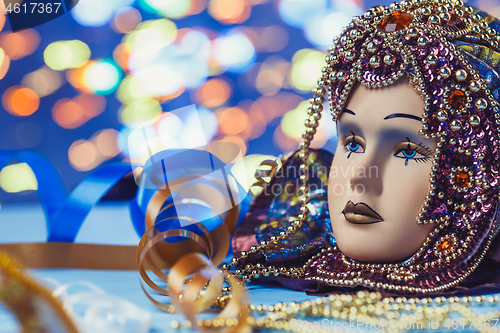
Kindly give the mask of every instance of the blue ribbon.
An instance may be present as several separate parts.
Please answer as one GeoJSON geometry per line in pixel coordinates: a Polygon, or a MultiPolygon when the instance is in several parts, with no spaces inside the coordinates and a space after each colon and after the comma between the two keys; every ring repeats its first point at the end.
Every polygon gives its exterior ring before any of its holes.
{"type": "MultiPolygon", "coordinates": [[[[39,153],[30,150],[14,151],[0,151],[0,170],[14,160],[28,164],[34,172],[38,183],[37,193],[46,218],[48,237],[48,242],[74,242],[78,232],[90,211],[115,184],[132,171],[131,164],[119,162],[110,163],[100,167],[89,175],[68,195],[59,175],[49,160],[39,153]]],[[[156,189],[147,189],[140,187],[136,196],[130,202],[130,212],[134,227],[140,237],[145,233],[144,221],[146,208],[156,189]]],[[[242,221],[250,206],[250,197],[248,194],[240,204],[240,212],[238,224],[242,221]]],[[[196,167],[196,158],[198,153],[194,152],[192,163],[185,164],[185,159],[181,164],[196,167]]],[[[164,213],[174,216],[175,208],[164,213]]],[[[216,169],[212,160],[211,167],[212,171],[216,169]]],[[[220,167],[222,162],[216,161],[215,165],[220,167]]],[[[238,183],[238,189],[243,190],[238,183]]],[[[166,204],[172,201],[170,197],[166,204]]],[[[165,214],[160,217],[165,218],[165,214]]]]}
{"type": "Polygon", "coordinates": [[[131,170],[130,164],[122,163],[114,163],[103,166],[89,175],[68,195],[59,175],[53,166],[43,155],[31,150],[23,150],[21,151],[0,151],[0,169],[14,160],[26,163],[30,166],[37,179],[38,185],[37,193],[46,218],[48,237],[48,241],[57,242],[74,242],[77,234],[86,217],[90,211],[111,188],[131,170]]]}
{"type": "MultiPolygon", "coordinates": [[[[150,179],[153,178],[164,181],[155,186],[159,189],[165,182],[172,181],[180,177],[188,175],[196,175],[199,177],[210,174],[215,171],[222,170],[226,177],[232,173],[225,169],[228,166],[216,156],[209,152],[204,150],[192,149],[168,149],[152,156],[145,164],[142,175],[141,184],[146,184],[146,186],[139,186],[137,194],[130,202],[130,212],[135,229],[139,235],[143,235],[145,231],[144,221],[147,208],[149,201],[156,191],[156,189],[148,188],[153,185],[150,179]]],[[[207,212],[201,207],[193,207],[193,213],[191,217],[195,217],[199,220],[211,231],[224,222],[219,217],[199,219],[207,212]]],[[[239,184],[236,184],[238,194],[245,193],[243,198],[239,198],[239,214],[237,225],[240,224],[249,209],[251,196],[239,184]]],[[[174,206],[157,217],[157,220],[178,216],[174,206]]],[[[170,228],[174,229],[181,227],[173,220],[170,228]]],[[[172,196],[164,203],[164,206],[172,203],[172,196]]],[[[232,192],[228,187],[229,194],[234,201],[232,192]]],[[[227,185],[227,177],[225,181],[227,185]]]]}
{"type": "Polygon", "coordinates": [[[66,199],[64,205],[54,219],[50,221],[50,225],[48,241],[61,242],[74,242],[78,232],[85,219],[91,210],[112,187],[127,174],[132,171],[130,164],[118,162],[105,165],[87,176],[72,192],[66,199]]]}

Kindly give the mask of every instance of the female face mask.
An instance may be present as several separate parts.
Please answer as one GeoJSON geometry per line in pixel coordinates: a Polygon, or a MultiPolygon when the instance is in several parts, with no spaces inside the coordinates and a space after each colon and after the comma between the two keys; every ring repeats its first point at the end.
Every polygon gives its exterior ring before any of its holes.
{"type": "Polygon", "coordinates": [[[499,186],[499,137],[500,115],[497,101],[500,95],[498,20],[459,1],[415,1],[370,9],[363,17],[355,17],[330,48],[322,75],[314,92],[300,150],[288,159],[270,185],[293,186],[296,196],[274,196],[265,194],[258,198],[242,227],[232,243],[236,253],[246,247],[237,245],[242,240],[255,246],[232,263],[271,263],[284,266],[276,272],[275,267],[239,272],[243,276],[273,276],[289,287],[316,292],[326,292],[336,287],[361,287],[405,293],[435,293],[450,289],[460,284],[478,281],[477,268],[495,253],[491,246],[498,230],[497,213],[499,186]],[[337,123],[339,139],[333,162],[323,152],[310,149],[325,98],[329,103],[333,119],[337,123]],[[293,166],[300,170],[295,178],[285,176],[293,166]],[[319,166],[327,164],[328,181],[324,172],[317,172],[319,166]],[[267,217],[262,214],[264,207],[269,207],[267,217]],[[328,195],[328,207],[324,204],[328,195]]]}
{"type": "Polygon", "coordinates": [[[418,134],[420,129],[424,103],[409,83],[402,82],[377,90],[357,85],[338,121],[338,144],[330,171],[328,186],[328,196],[330,216],[333,232],[339,248],[347,257],[364,262],[395,262],[408,258],[418,250],[434,227],[429,224],[420,224],[414,223],[429,190],[429,179],[437,139],[423,139],[418,134]]]}

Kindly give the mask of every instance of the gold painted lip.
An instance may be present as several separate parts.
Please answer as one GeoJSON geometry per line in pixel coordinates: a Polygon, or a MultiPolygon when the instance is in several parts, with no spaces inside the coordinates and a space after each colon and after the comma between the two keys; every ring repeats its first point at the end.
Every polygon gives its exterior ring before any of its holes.
{"type": "Polygon", "coordinates": [[[370,207],[364,203],[360,202],[355,204],[349,200],[346,205],[342,212],[346,220],[352,223],[357,224],[367,224],[381,222],[383,221],[383,218],[375,211],[370,207]]]}

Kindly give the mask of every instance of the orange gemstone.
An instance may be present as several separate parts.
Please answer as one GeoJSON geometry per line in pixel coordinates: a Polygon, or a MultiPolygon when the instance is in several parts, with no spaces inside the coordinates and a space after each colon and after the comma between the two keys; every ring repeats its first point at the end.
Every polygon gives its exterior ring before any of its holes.
{"type": "Polygon", "coordinates": [[[405,28],[410,25],[413,20],[413,15],[407,13],[403,13],[398,11],[388,16],[379,24],[378,28],[380,31],[388,33],[401,30],[405,28]]]}
{"type": "Polygon", "coordinates": [[[397,276],[400,277],[404,277],[402,278],[407,277],[411,277],[412,275],[408,273],[398,273],[397,276]]]}
{"type": "Polygon", "coordinates": [[[464,171],[459,171],[455,176],[455,184],[460,187],[468,187],[469,185],[469,175],[468,173],[464,171]]]}
{"type": "Polygon", "coordinates": [[[457,110],[464,108],[466,106],[467,98],[464,92],[460,90],[455,90],[449,95],[448,100],[448,102],[452,107],[453,108],[457,110]]]}
{"type": "Polygon", "coordinates": [[[442,242],[439,247],[439,250],[442,251],[448,250],[451,246],[451,242],[447,240],[446,240],[442,242]]]}

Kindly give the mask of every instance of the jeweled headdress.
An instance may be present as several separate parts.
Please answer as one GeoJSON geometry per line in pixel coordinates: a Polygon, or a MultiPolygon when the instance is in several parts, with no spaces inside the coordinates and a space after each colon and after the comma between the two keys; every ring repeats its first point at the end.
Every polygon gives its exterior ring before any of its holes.
{"type": "MultiPolygon", "coordinates": [[[[301,148],[296,157],[300,160],[301,186],[297,186],[301,204],[297,218],[286,225],[278,235],[253,247],[250,254],[243,253],[244,260],[251,262],[252,254],[271,258],[274,253],[290,248],[301,228],[311,232],[310,203],[312,195],[306,191],[306,183],[316,178],[310,172],[310,153],[317,154],[308,148],[317,126],[327,90],[334,121],[343,110],[351,90],[356,83],[375,89],[390,85],[405,75],[425,103],[420,134],[426,138],[438,138],[431,174],[428,194],[415,223],[436,225],[420,249],[404,262],[390,264],[362,263],[349,259],[333,244],[328,250],[324,248],[303,266],[287,273],[287,268],[273,275],[318,282],[319,288],[308,286],[311,291],[332,287],[357,286],[404,293],[432,293],[447,290],[466,280],[485,257],[498,228],[497,213],[499,186],[499,145],[500,117],[497,99],[500,93],[498,20],[459,1],[429,1],[413,0],[371,9],[361,17],[355,17],[330,49],[322,75],[314,92],[301,148]]],[[[257,234],[256,239],[266,239],[257,234]]]]}

